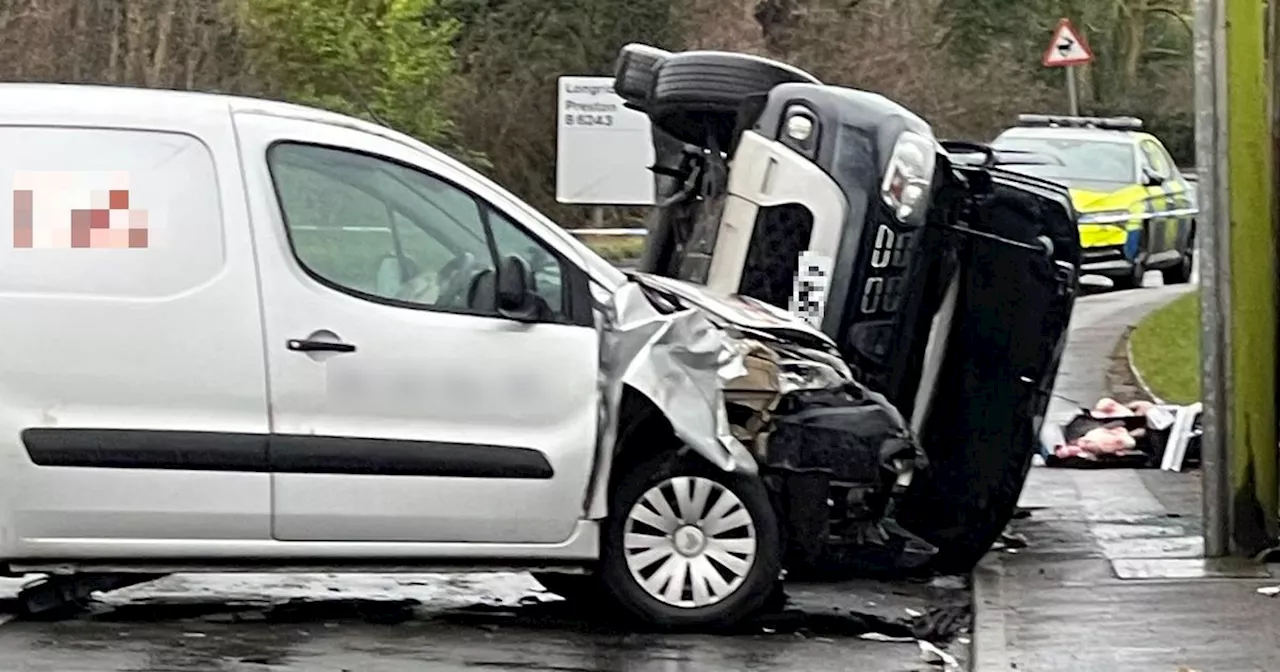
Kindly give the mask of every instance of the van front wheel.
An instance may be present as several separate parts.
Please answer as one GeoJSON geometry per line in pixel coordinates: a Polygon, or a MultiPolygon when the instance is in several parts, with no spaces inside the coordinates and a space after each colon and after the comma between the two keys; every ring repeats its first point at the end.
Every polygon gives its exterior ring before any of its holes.
{"type": "Polygon", "coordinates": [[[602,578],[610,594],[630,615],[661,628],[728,628],[761,612],[773,594],[781,569],[782,550],[776,517],[765,488],[759,477],[723,472],[696,455],[666,454],[629,470],[618,478],[602,545],[602,578]]]}

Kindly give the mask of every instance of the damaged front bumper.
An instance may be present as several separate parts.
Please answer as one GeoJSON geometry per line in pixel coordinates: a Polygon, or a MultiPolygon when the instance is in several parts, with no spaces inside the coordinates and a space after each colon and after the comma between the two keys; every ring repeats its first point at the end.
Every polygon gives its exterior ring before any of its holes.
{"type": "Polygon", "coordinates": [[[697,287],[670,279],[636,274],[601,306],[601,427],[593,489],[587,505],[590,518],[606,516],[607,487],[621,414],[621,401],[627,387],[645,396],[665,416],[679,440],[720,469],[758,475],[769,488],[786,543],[786,567],[791,571],[865,571],[910,569],[925,564],[936,549],[893,522],[894,503],[908,488],[915,473],[927,466],[925,455],[903,416],[883,397],[857,382],[828,337],[788,314],[763,303],[739,297],[716,297],[697,287]]]}

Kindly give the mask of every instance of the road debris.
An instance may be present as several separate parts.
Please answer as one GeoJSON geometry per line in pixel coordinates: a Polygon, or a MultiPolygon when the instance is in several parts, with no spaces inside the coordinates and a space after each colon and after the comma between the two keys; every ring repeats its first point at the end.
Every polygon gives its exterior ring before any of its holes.
{"type": "Polygon", "coordinates": [[[912,637],[886,635],[878,632],[869,632],[859,635],[860,639],[871,641],[893,643],[908,643],[918,641],[912,637]]]}
{"type": "Polygon", "coordinates": [[[1280,594],[1280,586],[1271,586],[1269,587],[1264,587],[1258,588],[1256,592],[1259,594],[1270,597],[1274,597],[1280,594]]]}
{"type": "Polygon", "coordinates": [[[1064,425],[1045,424],[1041,431],[1041,457],[1047,467],[1082,468],[1159,468],[1175,471],[1182,470],[1188,456],[1198,457],[1200,403],[1189,406],[1159,405],[1144,401],[1122,404],[1112,398],[1101,398],[1092,409],[1084,408],[1064,425]]]}
{"type": "Polygon", "coordinates": [[[942,666],[946,671],[960,670],[959,662],[955,657],[927,641],[919,640],[917,642],[921,651],[921,656],[924,661],[931,664],[942,666]]]}

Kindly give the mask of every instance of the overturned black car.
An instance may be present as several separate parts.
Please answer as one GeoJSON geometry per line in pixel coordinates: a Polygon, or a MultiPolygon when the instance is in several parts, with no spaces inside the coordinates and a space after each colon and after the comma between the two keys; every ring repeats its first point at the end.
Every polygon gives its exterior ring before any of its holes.
{"type": "Polygon", "coordinates": [[[855,378],[895,407],[928,458],[909,482],[885,484],[882,455],[857,455],[881,443],[856,437],[884,430],[876,413],[860,419],[846,409],[826,414],[807,399],[804,414],[772,409],[779,416],[761,461],[783,475],[775,489],[796,530],[808,519],[832,542],[792,548],[788,568],[831,572],[924,564],[935,571],[969,571],[1000,535],[1015,510],[1053,387],[1078,286],[1080,255],[1075,214],[1066,188],[1000,168],[1007,159],[984,145],[937,140],[928,124],[911,111],[875,93],[828,85],[792,66],[744,54],[705,51],[669,53],[638,44],[623,48],[616,70],[616,92],[653,120],[659,205],[654,214],[640,272],[704,286],[713,292],[746,296],[799,315],[833,339],[855,378]],[[841,452],[801,465],[796,424],[852,437],[841,452]],[[818,475],[839,485],[846,501],[811,507],[784,485],[818,475]],[[893,558],[868,557],[867,549],[885,545],[863,543],[859,528],[895,538],[893,558]]]}

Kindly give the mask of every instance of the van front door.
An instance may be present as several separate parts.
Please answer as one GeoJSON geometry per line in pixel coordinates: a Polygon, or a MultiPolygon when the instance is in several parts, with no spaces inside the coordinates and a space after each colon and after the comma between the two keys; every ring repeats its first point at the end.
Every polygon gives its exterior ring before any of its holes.
{"type": "Polygon", "coordinates": [[[274,537],[284,541],[556,544],[573,540],[591,471],[597,423],[597,338],[588,305],[574,289],[586,290],[585,276],[565,253],[502,210],[503,195],[448,164],[410,146],[351,128],[237,113],[260,262],[271,405],[274,537]],[[520,256],[534,269],[539,316],[529,321],[506,319],[494,309],[493,256],[520,256]]]}

